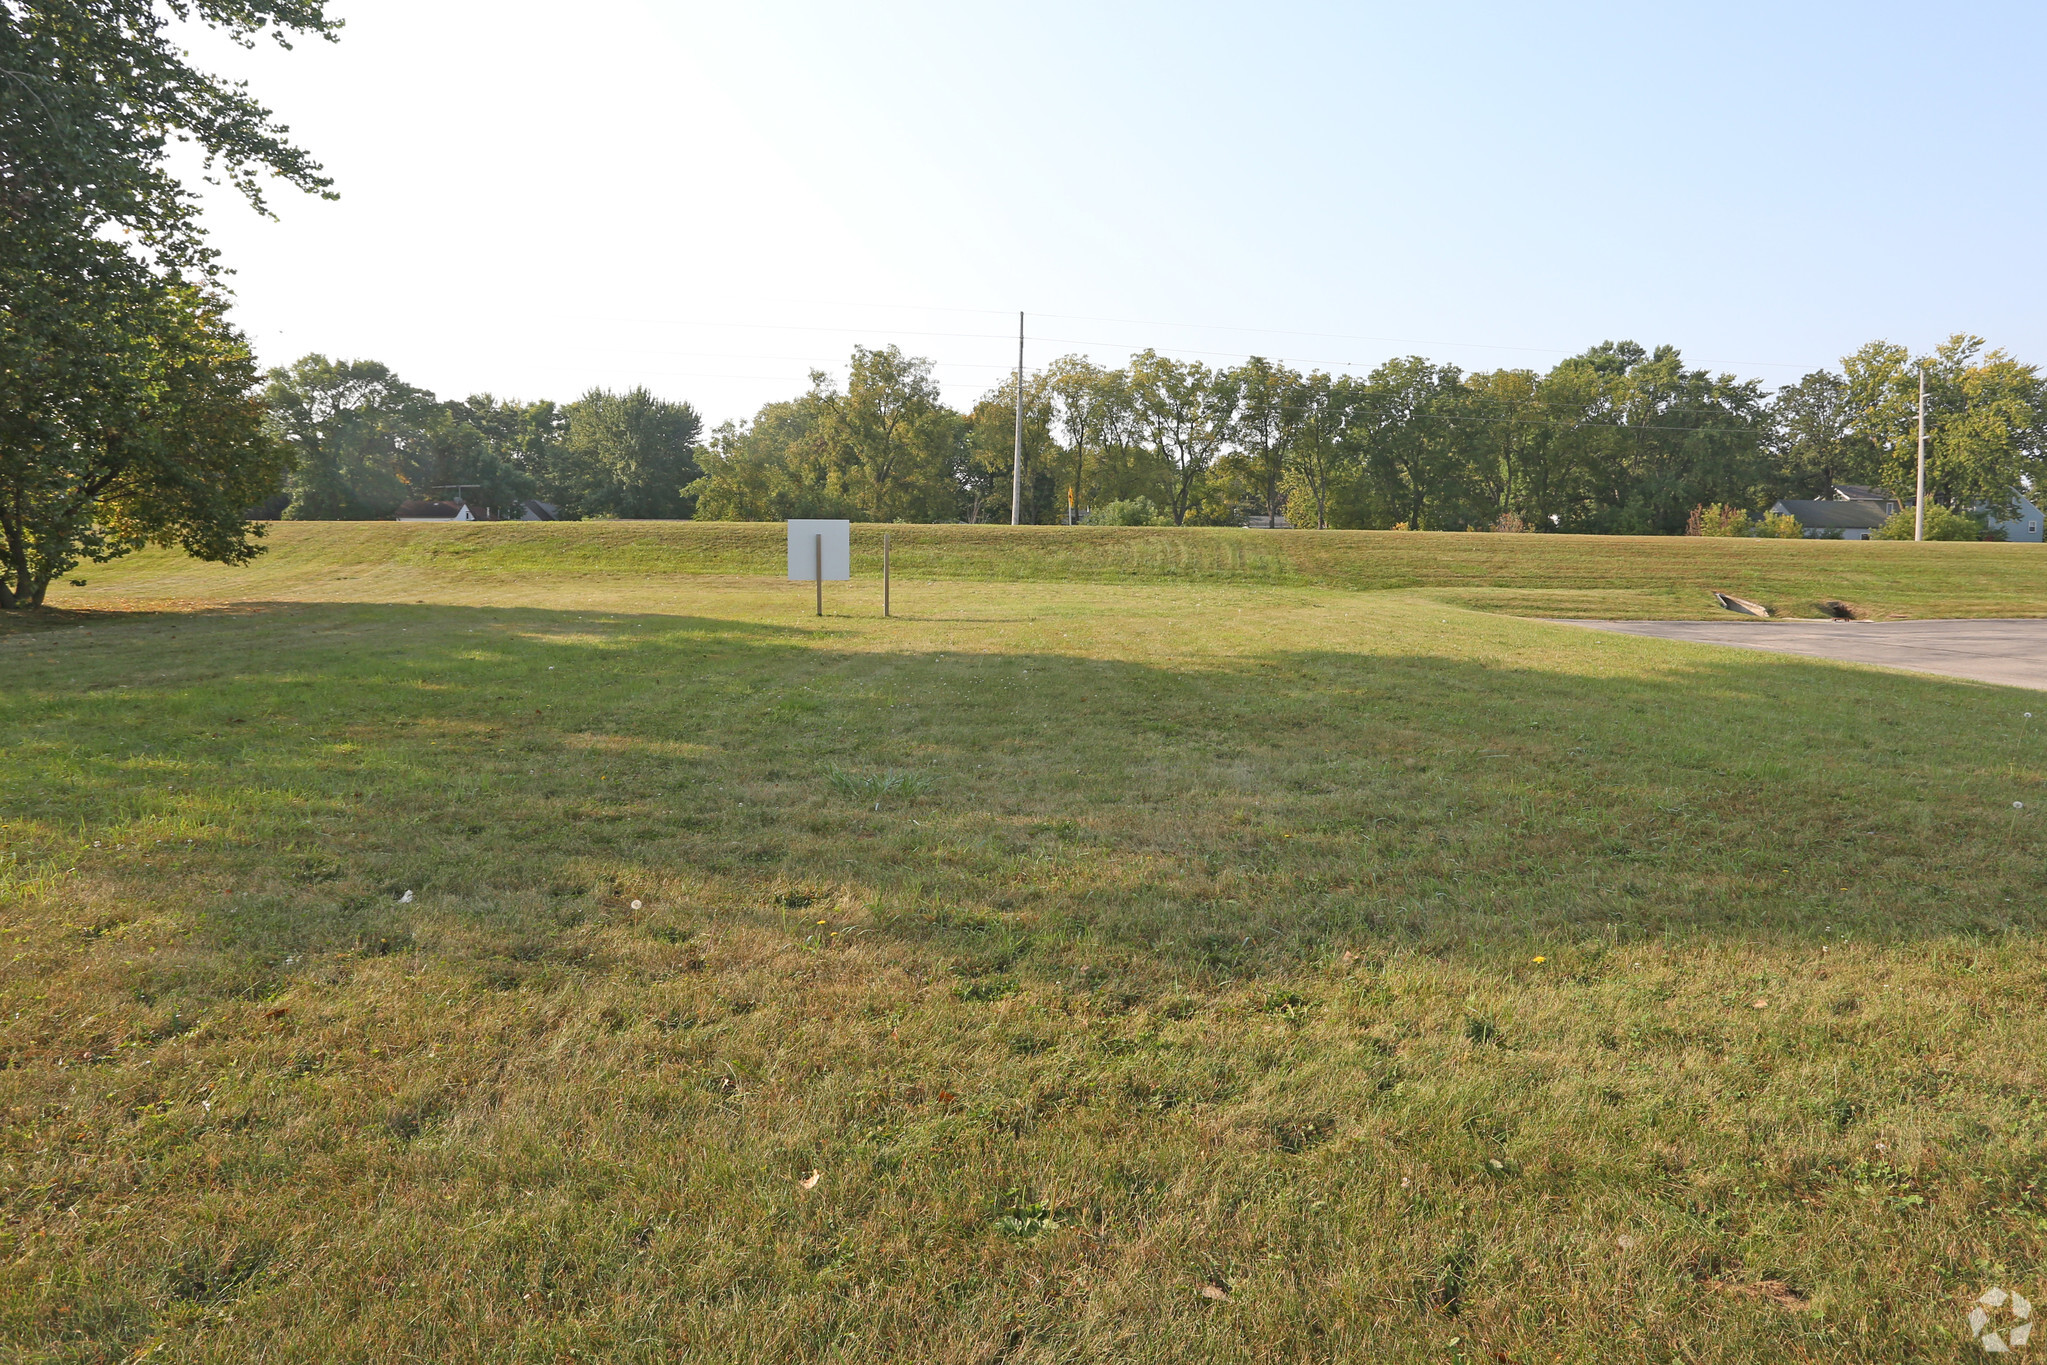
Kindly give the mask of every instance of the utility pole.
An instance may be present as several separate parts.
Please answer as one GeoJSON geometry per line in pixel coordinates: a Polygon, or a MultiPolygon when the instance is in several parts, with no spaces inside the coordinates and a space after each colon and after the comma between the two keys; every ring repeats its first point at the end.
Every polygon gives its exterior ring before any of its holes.
{"type": "Polygon", "coordinates": [[[1024,395],[1024,313],[1020,310],[1016,391],[1015,440],[1014,452],[1012,492],[1012,526],[1020,525],[1022,485],[1024,395]]]}
{"type": "Polygon", "coordinates": [[[1917,480],[1915,510],[1915,542],[1924,540],[1925,456],[1926,444],[1925,421],[1926,387],[1925,365],[1922,360],[1919,370],[1917,457],[1917,480]]]}

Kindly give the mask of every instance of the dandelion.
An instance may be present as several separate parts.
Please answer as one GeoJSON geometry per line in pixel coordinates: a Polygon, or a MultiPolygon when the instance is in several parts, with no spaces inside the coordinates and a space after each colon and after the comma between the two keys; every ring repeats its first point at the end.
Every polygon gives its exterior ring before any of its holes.
{"type": "Polygon", "coordinates": [[[1547,961],[1546,956],[1538,955],[1532,958],[1532,963],[1536,965],[1544,964],[1547,961]]]}
{"type": "Polygon", "coordinates": [[[630,904],[630,908],[636,911],[641,909],[643,905],[642,901],[638,899],[633,899],[630,904]]]}

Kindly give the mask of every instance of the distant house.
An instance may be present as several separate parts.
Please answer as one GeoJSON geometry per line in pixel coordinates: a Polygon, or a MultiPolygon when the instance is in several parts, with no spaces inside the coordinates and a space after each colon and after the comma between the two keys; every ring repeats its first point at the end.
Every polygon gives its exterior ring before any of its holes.
{"type": "Polygon", "coordinates": [[[1887,516],[1900,511],[1902,505],[1883,490],[1865,486],[1836,484],[1830,490],[1829,499],[1836,501],[1863,501],[1881,504],[1887,516]]]}
{"type": "Polygon", "coordinates": [[[1248,529],[1288,530],[1295,529],[1290,521],[1283,515],[1273,517],[1261,516],[1251,516],[1246,518],[1243,524],[1248,529]]]}
{"type": "Polygon", "coordinates": [[[395,520],[402,522],[444,522],[477,520],[466,503],[422,500],[410,500],[400,504],[395,513],[395,520]]]}
{"type": "Polygon", "coordinates": [[[1864,540],[1871,539],[1892,514],[1887,501],[1857,498],[1816,500],[1792,499],[1781,500],[1770,508],[1771,515],[1788,515],[1797,520],[1804,536],[1864,540]]]}
{"type": "MultiPolygon", "coordinates": [[[[2013,502],[2017,510],[2015,517],[2005,518],[1992,513],[1988,517],[1988,528],[1993,531],[2003,530],[2008,541],[2038,543],[2043,542],[2043,512],[2023,491],[2013,490],[2013,502]]],[[[1989,512],[1988,508],[1978,508],[1978,512],[1989,512]]]]}
{"type": "Polygon", "coordinates": [[[519,506],[519,520],[528,521],[551,521],[559,519],[560,509],[557,505],[536,500],[525,500],[519,506]]]}
{"type": "MultiPolygon", "coordinates": [[[[1782,500],[1770,509],[1773,514],[1793,515],[1807,537],[1830,536],[1837,531],[1842,539],[1870,539],[1890,516],[1906,509],[1904,505],[1880,489],[1851,485],[1834,485],[1829,498],[1822,500],[1782,500]]],[[[2017,513],[2009,518],[1999,516],[1982,504],[1973,509],[1974,513],[1985,517],[1990,531],[2003,531],[2008,541],[2040,543],[2047,539],[2047,515],[2021,490],[2013,490],[2012,499],[2017,513]]]]}

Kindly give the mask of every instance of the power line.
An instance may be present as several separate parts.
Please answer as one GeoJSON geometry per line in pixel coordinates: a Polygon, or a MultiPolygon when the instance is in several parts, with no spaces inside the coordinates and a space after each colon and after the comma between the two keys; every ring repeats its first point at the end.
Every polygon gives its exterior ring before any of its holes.
{"type": "MultiPolygon", "coordinates": [[[[1041,312],[1040,318],[1183,330],[1235,332],[1279,336],[1296,336],[1394,345],[1513,351],[1561,355],[1579,354],[1577,350],[1565,347],[1434,339],[1225,324],[1041,312]]],[[[1008,310],[938,305],[926,305],[783,297],[763,300],[800,306],[884,309],[894,311],[952,313],[979,316],[1006,316],[1008,310]]],[[[1784,369],[1804,368],[1797,363],[1738,359],[1725,364],[1784,369]]],[[[1063,344],[1124,345],[1120,343],[1074,341],[1063,344]]],[[[1186,352],[1238,356],[1235,352],[1186,352]]]]}

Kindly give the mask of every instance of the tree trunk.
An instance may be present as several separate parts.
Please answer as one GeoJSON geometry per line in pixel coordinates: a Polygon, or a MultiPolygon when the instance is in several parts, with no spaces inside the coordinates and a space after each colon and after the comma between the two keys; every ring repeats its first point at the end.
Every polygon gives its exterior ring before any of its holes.
{"type": "Polygon", "coordinates": [[[40,595],[34,593],[34,587],[28,567],[24,539],[21,535],[9,534],[9,556],[12,581],[10,585],[7,573],[0,573],[0,608],[9,609],[16,607],[37,605],[40,595]]]}

